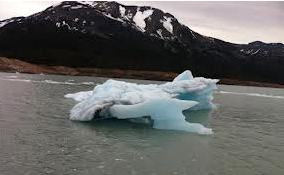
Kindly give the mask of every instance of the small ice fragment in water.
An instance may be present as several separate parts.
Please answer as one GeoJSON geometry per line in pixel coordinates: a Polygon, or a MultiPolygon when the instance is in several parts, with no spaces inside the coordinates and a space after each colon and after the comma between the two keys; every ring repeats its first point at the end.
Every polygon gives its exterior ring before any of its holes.
{"type": "Polygon", "coordinates": [[[190,123],[186,121],[182,111],[187,110],[193,110],[210,109],[214,108],[214,104],[212,103],[214,91],[217,89],[216,84],[219,81],[215,79],[208,79],[201,77],[194,78],[189,70],[187,70],[178,76],[171,82],[159,85],[153,84],[146,85],[113,80],[108,80],[104,83],[96,86],[93,91],[78,92],[78,93],[65,95],[66,98],[72,98],[79,102],[79,103],[72,108],[70,112],[70,120],[89,121],[98,116],[101,118],[111,118],[126,119],[133,122],[136,120],[143,121],[141,117],[150,117],[153,121],[153,127],[157,129],[162,129],[179,130],[193,132],[201,134],[212,134],[212,130],[198,123],[190,123]]]}
{"type": "Polygon", "coordinates": [[[18,78],[18,76],[8,76],[8,78],[18,78]]]}
{"type": "Polygon", "coordinates": [[[88,98],[88,97],[92,95],[93,91],[82,91],[84,92],[79,92],[72,94],[67,94],[63,97],[68,98],[73,98],[74,100],[79,102],[84,100],[88,98]]]}

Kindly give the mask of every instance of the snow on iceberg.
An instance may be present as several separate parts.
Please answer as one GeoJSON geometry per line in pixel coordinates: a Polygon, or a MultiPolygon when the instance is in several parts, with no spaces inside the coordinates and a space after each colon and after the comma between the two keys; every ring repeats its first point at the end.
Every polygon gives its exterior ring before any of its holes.
{"type": "Polygon", "coordinates": [[[189,70],[187,70],[175,78],[172,82],[168,82],[164,84],[150,84],[146,85],[113,80],[108,80],[102,84],[95,86],[94,90],[65,95],[66,98],[71,98],[79,102],[79,103],[72,108],[70,112],[70,120],[89,121],[95,118],[109,118],[114,117],[120,119],[126,119],[135,122],[136,119],[140,121],[146,117],[150,117],[153,122],[153,127],[157,129],[163,129],[180,130],[198,133],[201,134],[211,134],[212,130],[197,123],[190,123],[186,121],[182,111],[187,110],[193,110],[210,109],[214,108],[214,104],[212,103],[214,91],[217,89],[216,84],[219,81],[215,79],[208,79],[201,77],[194,78],[189,70]]]}

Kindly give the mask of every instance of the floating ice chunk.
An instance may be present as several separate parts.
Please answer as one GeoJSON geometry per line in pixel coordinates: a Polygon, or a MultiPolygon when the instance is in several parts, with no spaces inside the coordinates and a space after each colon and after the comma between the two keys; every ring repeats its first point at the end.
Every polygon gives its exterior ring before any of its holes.
{"type": "Polygon", "coordinates": [[[93,93],[93,91],[82,91],[84,92],[80,92],[72,94],[67,94],[63,97],[67,98],[71,98],[74,99],[74,100],[79,102],[84,100],[91,96],[93,93]]]}
{"type": "Polygon", "coordinates": [[[113,117],[121,119],[130,119],[130,121],[141,120],[142,117],[149,116],[154,120],[154,128],[161,129],[171,129],[195,132],[202,134],[212,133],[211,130],[199,124],[195,124],[186,122],[184,117],[182,111],[187,109],[191,110],[210,109],[214,107],[213,101],[213,92],[217,89],[216,84],[219,80],[211,79],[207,79],[202,77],[194,78],[193,77],[190,71],[185,71],[173,80],[175,81],[159,85],[155,84],[144,85],[140,84],[124,82],[124,81],[109,80],[102,84],[96,86],[93,91],[80,92],[73,94],[67,94],[65,98],[72,98],[80,102],[72,108],[70,112],[70,120],[89,121],[95,117],[106,118],[113,117]]]}
{"type": "Polygon", "coordinates": [[[144,102],[132,105],[114,105],[110,107],[110,114],[120,119],[137,118],[137,117],[150,116],[155,120],[155,119],[160,120],[175,119],[175,117],[174,117],[177,113],[190,108],[198,104],[194,101],[188,101],[175,99],[161,98],[157,98],[155,99],[147,100],[144,102]]]}
{"type": "Polygon", "coordinates": [[[198,104],[194,101],[187,101],[174,99],[162,98],[157,98],[133,105],[113,105],[110,109],[110,114],[115,117],[119,119],[130,119],[137,118],[145,116],[150,116],[154,121],[153,127],[157,129],[163,129],[180,130],[199,133],[200,134],[212,134],[212,130],[204,127],[205,126],[195,123],[190,123],[185,121],[185,117],[182,113],[182,111],[190,108],[198,104]]]}
{"type": "Polygon", "coordinates": [[[182,100],[189,100],[198,102],[198,104],[189,110],[213,109],[216,106],[212,103],[213,97],[213,93],[217,88],[216,84],[219,80],[211,79],[207,79],[202,77],[198,77],[189,80],[185,80],[173,82],[171,82],[164,84],[160,85],[160,88],[162,88],[166,91],[171,94],[173,98],[176,98],[182,100]]]}

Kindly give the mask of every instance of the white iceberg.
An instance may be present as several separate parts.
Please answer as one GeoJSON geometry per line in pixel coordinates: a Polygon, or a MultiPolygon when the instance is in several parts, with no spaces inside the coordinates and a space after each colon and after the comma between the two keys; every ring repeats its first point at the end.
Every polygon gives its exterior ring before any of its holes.
{"type": "Polygon", "coordinates": [[[89,121],[97,117],[102,118],[108,118],[112,117],[120,119],[125,119],[132,121],[150,118],[153,120],[153,127],[157,129],[163,129],[180,130],[198,133],[201,134],[211,134],[212,130],[197,123],[190,123],[186,121],[182,111],[187,110],[195,110],[210,109],[214,108],[214,104],[212,103],[214,91],[217,89],[216,84],[219,81],[215,79],[208,79],[201,77],[194,78],[189,70],[187,70],[175,78],[172,82],[168,82],[164,84],[150,84],[146,85],[113,80],[108,80],[104,83],[96,86],[93,91],[78,92],[78,93],[65,95],[66,98],[71,98],[79,102],[79,103],[72,108],[70,112],[70,120],[89,121]]]}

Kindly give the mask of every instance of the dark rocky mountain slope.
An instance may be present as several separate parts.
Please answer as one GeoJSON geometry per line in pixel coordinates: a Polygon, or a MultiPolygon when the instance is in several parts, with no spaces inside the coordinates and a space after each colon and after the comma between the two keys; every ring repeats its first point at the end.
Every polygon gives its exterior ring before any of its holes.
{"type": "Polygon", "coordinates": [[[27,17],[19,17],[0,21],[0,56],[14,58],[34,64],[53,66],[60,66],[92,68],[143,70],[180,72],[186,69],[192,70],[195,75],[216,78],[226,78],[278,83],[284,84],[284,68],[284,45],[280,43],[274,43],[268,44],[258,41],[247,44],[234,44],[198,34],[179,22],[173,15],[151,7],[124,6],[116,2],[70,2],[66,1],[52,6],[43,11],[27,17]]]}

